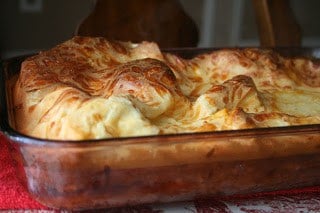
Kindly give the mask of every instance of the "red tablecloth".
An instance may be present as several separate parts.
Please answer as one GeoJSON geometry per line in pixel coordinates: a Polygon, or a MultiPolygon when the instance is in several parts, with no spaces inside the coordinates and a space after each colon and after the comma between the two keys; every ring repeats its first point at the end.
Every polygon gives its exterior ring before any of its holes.
{"type": "Polygon", "coordinates": [[[0,209],[46,209],[46,207],[40,204],[34,200],[32,198],[29,194],[26,188],[25,183],[21,179],[16,176],[16,168],[15,161],[12,160],[9,149],[8,142],[0,132],[0,209]]]}
{"type": "MultiPolygon", "coordinates": [[[[310,188],[265,193],[261,193],[248,196],[239,196],[220,198],[213,198],[197,201],[158,205],[147,205],[143,206],[122,208],[120,212],[166,212],[166,210],[182,210],[185,212],[311,212],[309,211],[320,212],[320,187],[308,187],[310,188]]],[[[49,208],[40,204],[31,197],[28,192],[23,178],[18,178],[16,175],[17,166],[12,158],[10,154],[10,146],[8,146],[8,142],[0,133],[0,210],[50,210],[49,208]]],[[[119,212],[116,210],[112,210],[112,212],[119,212]]]]}

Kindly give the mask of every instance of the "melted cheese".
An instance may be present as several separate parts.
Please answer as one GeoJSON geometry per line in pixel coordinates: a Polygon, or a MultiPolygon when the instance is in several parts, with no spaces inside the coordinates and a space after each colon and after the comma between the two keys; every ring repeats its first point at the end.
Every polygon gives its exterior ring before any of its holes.
{"type": "Polygon", "coordinates": [[[291,115],[297,116],[301,117],[314,116],[316,117],[320,115],[320,99],[319,92],[314,92],[302,90],[285,90],[281,91],[274,91],[272,96],[272,100],[274,103],[275,107],[275,111],[277,111],[291,115]]]}
{"type": "Polygon", "coordinates": [[[50,50],[28,59],[23,63],[20,75],[15,87],[14,98],[17,119],[16,126],[18,130],[26,134],[42,138],[79,140],[86,139],[193,132],[227,130],[320,123],[320,87],[319,78],[320,68],[307,59],[291,59],[282,57],[271,51],[256,49],[232,50],[221,50],[197,56],[187,60],[174,55],[161,52],[156,44],[145,42],[138,44],[127,42],[112,42],[99,38],[76,37],[50,50]]]}

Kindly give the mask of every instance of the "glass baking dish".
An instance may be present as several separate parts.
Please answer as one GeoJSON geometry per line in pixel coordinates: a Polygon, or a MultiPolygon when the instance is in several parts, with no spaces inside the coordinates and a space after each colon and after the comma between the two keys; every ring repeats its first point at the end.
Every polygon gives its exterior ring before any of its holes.
{"type": "MultiPolygon", "coordinates": [[[[24,168],[23,175],[26,176],[28,189],[33,197],[41,203],[52,208],[79,210],[115,207],[129,205],[189,200],[202,197],[241,194],[320,185],[320,124],[299,126],[253,129],[222,131],[199,133],[136,137],[81,141],[60,141],[39,139],[23,135],[14,130],[15,122],[11,98],[12,86],[16,80],[20,69],[20,65],[25,57],[19,57],[2,62],[0,77],[1,83],[0,96],[1,130],[18,150],[18,156],[14,156],[24,168]]],[[[282,54],[290,56],[302,56],[320,58],[320,49],[314,48],[284,48],[275,50],[282,54]]],[[[191,57],[200,53],[211,51],[212,49],[180,49],[169,51],[184,57],[191,57]]]]}

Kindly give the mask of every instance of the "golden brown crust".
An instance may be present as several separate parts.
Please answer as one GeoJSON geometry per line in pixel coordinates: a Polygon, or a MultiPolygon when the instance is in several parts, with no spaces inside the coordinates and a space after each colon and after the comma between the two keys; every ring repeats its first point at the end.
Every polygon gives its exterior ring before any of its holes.
{"type": "Polygon", "coordinates": [[[74,37],[74,38],[48,51],[43,52],[26,60],[22,64],[20,75],[15,87],[14,96],[17,129],[26,134],[42,138],[79,140],[84,139],[142,135],[219,130],[320,123],[320,66],[311,60],[299,58],[295,59],[285,58],[272,51],[259,49],[226,49],[200,55],[188,60],[166,53],[162,53],[156,44],[145,42],[134,44],[127,42],[108,41],[102,38],[74,37]]]}

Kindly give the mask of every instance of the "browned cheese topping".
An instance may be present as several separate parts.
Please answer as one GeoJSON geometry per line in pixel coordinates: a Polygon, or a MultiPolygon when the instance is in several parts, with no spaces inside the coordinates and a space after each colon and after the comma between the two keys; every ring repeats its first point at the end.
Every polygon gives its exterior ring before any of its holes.
{"type": "Polygon", "coordinates": [[[17,130],[25,134],[41,138],[77,140],[189,132],[196,132],[310,124],[320,123],[320,66],[318,62],[302,58],[285,58],[270,50],[254,49],[225,49],[199,55],[191,59],[184,59],[176,55],[161,52],[157,44],[150,42],[137,43],[109,41],[102,38],[76,37],[51,49],[29,58],[23,62],[19,78],[14,89],[14,100],[17,130]]]}

